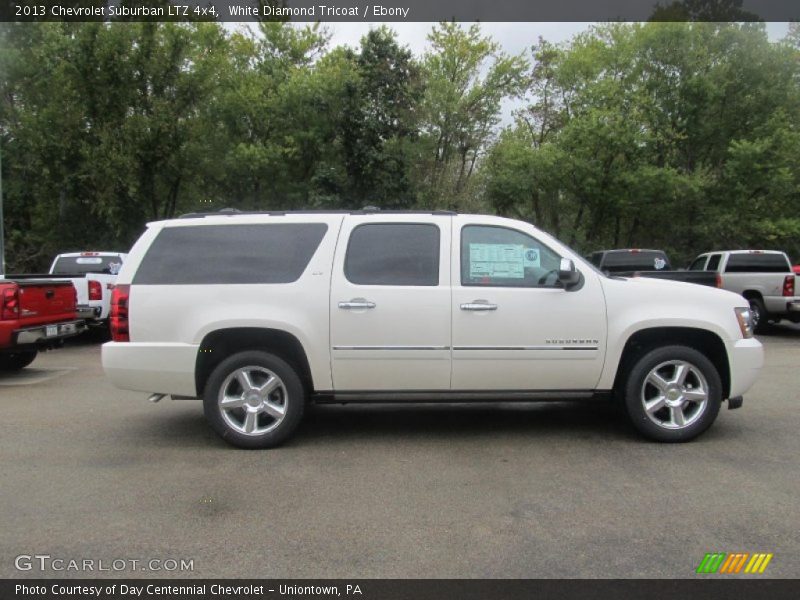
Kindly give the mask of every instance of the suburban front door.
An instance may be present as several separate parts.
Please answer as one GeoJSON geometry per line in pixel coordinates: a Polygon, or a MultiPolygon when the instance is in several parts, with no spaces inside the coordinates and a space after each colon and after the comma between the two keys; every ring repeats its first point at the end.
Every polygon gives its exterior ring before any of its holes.
{"type": "Polygon", "coordinates": [[[522,224],[504,226],[483,222],[477,216],[456,216],[453,222],[453,257],[451,273],[453,292],[453,358],[452,389],[460,391],[491,390],[545,391],[552,390],[593,390],[602,370],[606,338],[606,314],[604,297],[597,273],[581,265],[582,281],[576,291],[566,291],[556,280],[562,255],[538,239],[535,228],[525,231],[522,224]]]}
{"type": "Polygon", "coordinates": [[[450,256],[451,216],[425,215],[371,215],[348,215],[343,223],[334,260],[330,299],[331,345],[333,383],[337,392],[390,390],[397,391],[447,390],[450,386],[451,357],[450,256]]]}

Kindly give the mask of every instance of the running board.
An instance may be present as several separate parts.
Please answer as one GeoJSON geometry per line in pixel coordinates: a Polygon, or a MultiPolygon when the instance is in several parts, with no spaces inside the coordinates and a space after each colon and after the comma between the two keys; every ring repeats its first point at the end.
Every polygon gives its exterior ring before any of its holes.
{"type": "Polygon", "coordinates": [[[334,403],[451,403],[474,402],[493,402],[560,401],[608,398],[612,392],[589,390],[539,390],[535,391],[370,391],[322,392],[314,394],[312,398],[317,404],[334,403]]]}

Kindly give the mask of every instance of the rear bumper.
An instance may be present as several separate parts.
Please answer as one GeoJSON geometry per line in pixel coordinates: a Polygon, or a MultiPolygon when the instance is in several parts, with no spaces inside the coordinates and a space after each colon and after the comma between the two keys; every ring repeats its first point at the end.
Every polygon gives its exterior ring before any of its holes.
{"type": "Polygon", "coordinates": [[[174,343],[152,343],[108,342],[102,346],[102,362],[106,375],[115,386],[124,389],[146,392],[154,392],[177,395],[192,396],[196,395],[195,372],[199,345],[174,343]]]}
{"type": "Polygon", "coordinates": [[[65,322],[43,325],[21,329],[15,331],[13,336],[14,344],[18,346],[45,346],[53,342],[80,334],[87,328],[84,320],[77,320],[75,321],[65,322]]]}
{"type": "Polygon", "coordinates": [[[82,319],[89,320],[95,320],[99,318],[101,313],[101,307],[97,306],[81,305],[77,305],[77,316],[82,319]]]}
{"type": "Polygon", "coordinates": [[[796,315],[800,314],[800,298],[796,297],[774,296],[764,297],[765,307],[768,313],[778,316],[783,315],[796,315]]]}
{"type": "Polygon", "coordinates": [[[754,384],[764,364],[764,356],[763,347],[758,340],[751,338],[738,340],[729,343],[728,348],[731,381],[729,397],[743,396],[754,384]]]}

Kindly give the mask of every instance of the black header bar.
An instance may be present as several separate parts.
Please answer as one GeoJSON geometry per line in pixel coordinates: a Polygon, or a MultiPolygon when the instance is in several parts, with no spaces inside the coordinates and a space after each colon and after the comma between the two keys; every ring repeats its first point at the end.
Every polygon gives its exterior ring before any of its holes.
{"type": "Polygon", "coordinates": [[[800,20],[800,2],[796,0],[373,0],[51,0],[0,0],[0,21],[174,21],[254,22],[262,20],[339,22],[344,21],[381,22],[431,22],[443,20],[497,22],[554,22],[666,20],[671,21],[785,21],[800,20]]]}

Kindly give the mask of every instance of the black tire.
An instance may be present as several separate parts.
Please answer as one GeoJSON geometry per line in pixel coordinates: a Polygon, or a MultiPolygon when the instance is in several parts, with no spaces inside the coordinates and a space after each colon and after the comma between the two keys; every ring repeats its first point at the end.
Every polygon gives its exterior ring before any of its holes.
{"type": "Polygon", "coordinates": [[[12,353],[0,354],[0,371],[12,372],[21,370],[31,364],[38,354],[38,350],[31,350],[12,353]]]}
{"type": "MultiPolygon", "coordinates": [[[[250,449],[275,447],[285,441],[295,430],[302,419],[306,402],[306,393],[302,382],[295,369],[281,358],[264,351],[245,351],[231,356],[221,362],[211,374],[206,384],[204,394],[204,413],[212,428],[225,440],[236,447],[250,449]],[[247,404],[223,411],[220,405],[221,390],[224,384],[226,391],[242,389],[242,399],[249,394],[234,375],[237,371],[249,368],[248,377],[263,376],[263,380],[254,383],[269,383],[268,375],[276,376],[281,385],[271,396],[261,398],[262,406],[266,403],[284,408],[281,420],[266,412],[258,412],[258,408],[247,404]],[[254,418],[255,428],[265,430],[246,433],[249,418],[248,411],[257,413],[254,418]]],[[[253,402],[259,402],[255,397],[258,392],[252,387],[253,402]]]]}
{"type": "Polygon", "coordinates": [[[770,318],[762,299],[758,297],[750,297],[748,299],[750,307],[754,333],[762,333],[766,330],[770,318]]]}
{"type": "Polygon", "coordinates": [[[683,346],[675,345],[653,349],[637,360],[629,371],[623,387],[624,401],[627,414],[635,428],[647,438],[661,442],[686,442],[695,438],[711,427],[719,412],[722,399],[722,384],[718,371],[707,357],[695,349],[683,346]],[[670,393],[680,396],[669,401],[681,402],[682,393],[697,392],[698,383],[700,389],[705,388],[707,398],[702,409],[700,402],[689,402],[683,407],[676,407],[685,423],[682,427],[674,416],[673,409],[666,405],[650,416],[644,406],[644,399],[648,393],[667,398],[670,393]],[[670,381],[669,392],[663,394],[649,383],[645,386],[645,381],[653,370],[659,369],[656,374],[667,373],[676,367],[678,362],[689,366],[685,391],[674,388],[678,385],[670,381]]]}

